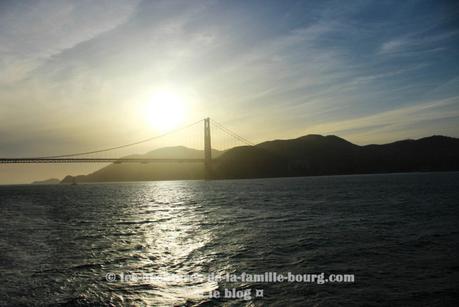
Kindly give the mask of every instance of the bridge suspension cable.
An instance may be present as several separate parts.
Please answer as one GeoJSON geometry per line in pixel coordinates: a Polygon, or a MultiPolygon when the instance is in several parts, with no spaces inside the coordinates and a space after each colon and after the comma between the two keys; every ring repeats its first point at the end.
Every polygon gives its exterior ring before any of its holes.
{"type": "Polygon", "coordinates": [[[212,119],[211,124],[216,128],[222,131],[232,137],[247,145],[252,146],[253,146],[256,145],[247,139],[237,134],[231,130],[227,128],[220,123],[212,119]]]}
{"type": "Polygon", "coordinates": [[[137,145],[151,141],[177,132],[186,129],[195,125],[199,123],[203,122],[204,118],[200,120],[195,122],[164,133],[162,134],[145,139],[135,142],[127,144],[102,149],[98,150],[83,152],[60,155],[48,156],[39,157],[35,157],[35,159],[45,159],[66,158],[91,154],[106,152],[110,151],[124,148],[137,145]]]}
{"type": "MultiPolygon", "coordinates": [[[[112,162],[116,163],[133,162],[140,162],[144,163],[155,162],[169,162],[173,161],[178,162],[201,162],[205,159],[172,159],[142,158],[82,158],[81,156],[99,153],[120,149],[149,142],[186,129],[206,121],[206,119],[202,119],[192,123],[146,139],[122,145],[95,150],[83,152],[72,153],[60,155],[34,157],[16,158],[0,158],[0,164],[7,163],[82,163],[86,162],[103,163],[112,162]]],[[[253,146],[254,144],[250,141],[227,128],[217,121],[207,119],[213,127],[226,134],[232,138],[246,145],[253,146]]],[[[210,139],[210,129],[209,132],[209,141],[210,139]]]]}

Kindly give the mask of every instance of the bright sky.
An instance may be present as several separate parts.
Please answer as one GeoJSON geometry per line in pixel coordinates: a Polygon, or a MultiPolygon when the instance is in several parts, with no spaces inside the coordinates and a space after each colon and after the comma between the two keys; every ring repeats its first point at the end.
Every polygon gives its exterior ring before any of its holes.
{"type": "MultiPolygon", "coordinates": [[[[0,1],[0,156],[32,156],[56,154],[110,147],[143,139],[175,126],[192,122],[209,116],[254,142],[278,138],[292,138],[311,133],[335,134],[358,144],[377,143],[440,134],[459,137],[459,5],[453,1],[146,1],[11,1],[0,1]],[[158,96],[167,101],[156,107],[158,96]],[[172,110],[178,110],[179,116],[170,115],[172,110]]],[[[0,165],[0,183],[27,180],[29,172],[7,171],[0,165]]],[[[46,179],[47,174],[33,175],[34,179],[46,179]]],[[[53,174],[63,175],[67,170],[62,170],[53,174]]]]}

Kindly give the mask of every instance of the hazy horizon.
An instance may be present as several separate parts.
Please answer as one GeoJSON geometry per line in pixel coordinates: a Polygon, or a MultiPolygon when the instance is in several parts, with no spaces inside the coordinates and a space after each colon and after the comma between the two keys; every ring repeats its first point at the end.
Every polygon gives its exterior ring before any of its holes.
{"type": "MultiPolygon", "coordinates": [[[[19,178],[17,182],[11,182],[11,179],[4,181],[0,181],[0,185],[19,184],[31,184],[35,182],[44,181],[51,179],[63,180],[67,176],[71,176],[88,175],[105,167],[112,163],[84,163],[82,164],[21,164],[6,164],[2,165],[4,170],[10,172],[19,178]],[[33,175],[34,180],[29,180],[31,171],[34,173],[38,173],[40,175],[33,175]],[[45,178],[42,176],[43,172],[49,174],[49,177],[45,178]],[[22,170],[22,172],[17,172],[22,170]]],[[[204,152],[204,148],[194,147],[189,147],[181,145],[172,145],[170,146],[160,147],[152,149],[146,152],[132,152],[126,156],[120,155],[116,156],[117,158],[128,157],[131,155],[136,155],[143,156],[157,152],[160,152],[165,149],[175,149],[182,148],[204,152]]],[[[310,134],[290,139],[280,139],[266,140],[254,145],[258,145],[265,142],[283,140],[292,140],[301,138],[307,136],[314,136],[310,134]]],[[[418,140],[433,137],[437,137],[440,135],[434,135],[430,136],[426,136],[418,139],[412,139],[410,138],[396,141],[418,140]]],[[[229,148],[220,149],[212,148],[212,150],[222,153],[235,147],[227,147],[229,148]]],[[[383,145],[391,143],[379,144],[372,143],[366,144],[354,144],[359,146],[374,145],[383,145]]],[[[333,135],[321,135],[319,136],[327,137],[331,136],[340,138],[339,136],[333,135]]],[[[168,158],[166,157],[160,156],[160,158],[168,158]]],[[[245,145],[236,145],[240,147],[245,145]]],[[[8,174],[5,171],[3,174],[8,174]]],[[[449,136],[445,137],[454,138],[449,136]]]]}

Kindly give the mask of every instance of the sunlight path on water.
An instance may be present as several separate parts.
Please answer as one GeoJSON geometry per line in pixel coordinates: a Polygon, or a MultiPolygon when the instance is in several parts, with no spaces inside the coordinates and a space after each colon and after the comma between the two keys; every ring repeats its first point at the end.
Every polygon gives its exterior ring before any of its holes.
{"type": "Polygon", "coordinates": [[[134,300],[139,301],[138,291],[140,287],[145,296],[140,296],[144,302],[149,305],[161,304],[172,305],[189,301],[200,301],[210,291],[217,287],[216,283],[209,282],[205,279],[198,279],[188,280],[184,277],[202,273],[202,265],[209,260],[204,254],[190,261],[194,253],[205,247],[212,239],[212,235],[210,231],[202,229],[200,225],[206,220],[205,213],[199,207],[192,190],[177,187],[181,183],[173,182],[160,182],[145,187],[140,195],[135,196],[137,205],[127,208],[123,219],[119,223],[137,225],[143,240],[136,246],[137,250],[131,255],[138,260],[127,268],[123,268],[123,273],[131,273],[146,279],[123,282],[124,284],[113,284],[115,289],[119,287],[125,289],[131,287],[135,290],[134,300]]]}

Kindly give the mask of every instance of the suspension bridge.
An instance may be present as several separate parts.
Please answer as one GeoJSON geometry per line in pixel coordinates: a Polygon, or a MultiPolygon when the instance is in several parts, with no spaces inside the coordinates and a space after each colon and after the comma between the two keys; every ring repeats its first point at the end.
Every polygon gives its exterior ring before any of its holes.
{"type": "Polygon", "coordinates": [[[254,144],[245,138],[237,134],[216,121],[209,118],[205,118],[198,121],[171,131],[132,143],[90,151],[80,152],[58,155],[53,155],[33,157],[16,157],[0,158],[0,164],[14,164],[37,163],[113,163],[117,164],[124,163],[164,163],[168,162],[189,163],[204,163],[205,178],[211,178],[213,162],[219,158],[212,158],[212,149],[211,126],[244,145],[254,146],[254,144]],[[172,134],[200,124],[204,124],[204,146],[203,150],[204,154],[202,158],[147,158],[125,157],[85,157],[85,156],[110,152],[120,149],[126,148],[150,142],[157,139],[166,137],[172,134]]]}

